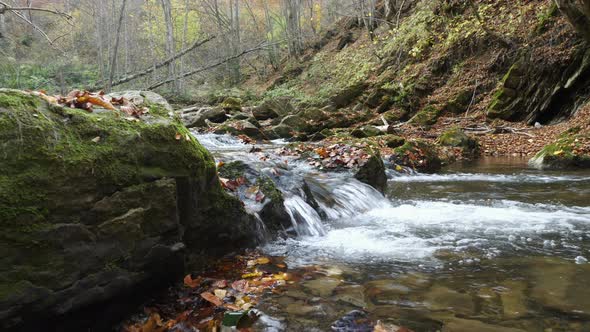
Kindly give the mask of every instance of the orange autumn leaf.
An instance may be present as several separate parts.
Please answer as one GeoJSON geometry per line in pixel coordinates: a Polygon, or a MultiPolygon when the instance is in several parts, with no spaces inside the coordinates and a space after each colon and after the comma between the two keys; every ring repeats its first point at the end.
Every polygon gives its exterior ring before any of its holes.
{"type": "Polygon", "coordinates": [[[200,294],[202,298],[216,306],[222,306],[223,302],[216,296],[210,292],[204,292],[200,294]]]}
{"type": "Polygon", "coordinates": [[[191,275],[189,274],[185,276],[184,281],[184,285],[191,288],[195,288],[199,286],[201,283],[201,278],[199,278],[193,279],[191,275]]]}

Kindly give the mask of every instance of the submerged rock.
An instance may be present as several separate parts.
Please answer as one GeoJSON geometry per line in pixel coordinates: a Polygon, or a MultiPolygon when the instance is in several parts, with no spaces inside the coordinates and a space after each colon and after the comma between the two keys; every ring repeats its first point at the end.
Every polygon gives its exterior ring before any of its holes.
{"type": "Polygon", "coordinates": [[[183,268],[185,246],[192,252],[222,253],[236,248],[255,244],[255,220],[246,213],[238,200],[225,194],[220,187],[213,158],[178,121],[170,118],[167,109],[159,104],[147,104],[151,111],[140,119],[123,117],[116,111],[97,111],[93,113],[49,104],[42,99],[17,90],[0,90],[0,205],[2,264],[0,268],[0,317],[3,327],[15,324],[37,322],[49,317],[70,313],[90,305],[110,300],[119,295],[133,292],[139,285],[151,282],[157,285],[169,279],[176,279],[183,268]]]}

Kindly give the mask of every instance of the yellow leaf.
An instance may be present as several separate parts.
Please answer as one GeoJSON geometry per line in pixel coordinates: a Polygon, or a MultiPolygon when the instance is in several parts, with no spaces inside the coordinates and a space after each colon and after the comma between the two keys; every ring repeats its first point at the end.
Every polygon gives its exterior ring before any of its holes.
{"type": "Polygon", "coordinates": [[[255,272],[251,273],[243,274],[242,277],[243,279],[259,277],[262,276],[263,273],[261,272],[255,272]]]}

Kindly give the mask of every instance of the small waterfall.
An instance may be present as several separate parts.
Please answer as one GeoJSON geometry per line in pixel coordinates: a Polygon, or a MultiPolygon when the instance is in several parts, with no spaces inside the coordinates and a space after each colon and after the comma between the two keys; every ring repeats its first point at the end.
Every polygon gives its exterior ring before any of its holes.
{"type": "Polygon", "coordinates": [[[291,219],[292,224],[298,235],[320,236],[325,235],[326,232],[320,216],[301,196],[293,195],[285,199],[284,205],[291,219]]]}
{"type": "Polygon", "coordinates": [[[389,207],[391,204],[384,196],[372,187],[361,182],[351,177],[341,176],[340,177],[324,178],[305,178],[308,184],[321,209],[326,215],[328,220],[337,220],[345,217],[349,218],[372,209],[383,208],[389,207]]]}

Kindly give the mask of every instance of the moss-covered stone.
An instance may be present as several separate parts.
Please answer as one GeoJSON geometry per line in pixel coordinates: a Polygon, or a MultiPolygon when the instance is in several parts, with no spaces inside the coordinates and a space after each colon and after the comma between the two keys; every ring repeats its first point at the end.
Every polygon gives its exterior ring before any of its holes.
{"type": "Polygon", "coordinates": [[[239,202],[218,206],[228,201],[218,183],[215,164],[211,156],[176,118],[171,118],[164,107],[146,103],[151,111],[140,119],[129,119],[116,111],[97,110],[93,113],[49,104],[41,98],[20,91],[0,89],[0,217],[2,228],[0,235],[1,264],[0,269],[0,288],[3,293],[2,304],[12,308],[2,312],[2,321],[8,323],[24,319],[29,315],[63,314],[95,302],[106,300],[146,279],[161,278],[164,270],[172,278],[182,267],[182,240],[191,248],[203,249],[202,243],[220,249],[219,235],[229,231],[227,247],[246,244],[256,228],[244,219],[245,213],[239,202]],[[220,218],[231,214],[236,228],[220,218]],[[204,235],[213,242],[193,240],[204,235]]]}
{"type": "Polygon", "coordinates": [[[443,110],[456,114],[465,113],[469,106],[474,96],[474,92],[471,88],[460,92],[443,106],[443,110]]]}
{"type": "Polygon", "coordinates": [[[404,145],[406,140],[402,137],[394,135],[388,135],[384,137],[385,139],[385,145],[390,148],[396,148],[404,145]]]}
{"type": "Polygon", "coordinates": [[[237,112],[241,111],[242,105],[242,100],[238,98],[234,97],[226,97],[220,105],[222,108],[228,111],[233,111],[237,112]]]}
{"type": "Polygon", "coordinates": [[[477,140],[467,135],[459,128],[451,128],[443,133],[438,139],[442,146],[457,147],[462,148],[464,156],[469,156],[473,157],[479,154],[479,144],[477,140]]]}
{"type": "Polygon", "coordinates": [[[562,133],[556,141],[546,146],[540,151],[529,161],[529,165],[538,168],[558,169],[571,168],[590,168],[590,133],[587,128],[582,130],[579,126],[562,133]]]}
{"type": "Polygon", "coordinates": [[[428,105],[419,111],[410,121],[414,125],[426,126],[430,126],[435,124],[437,120],[441,113],[441,110],[436,107],[432,105],[428,105]]]}
{"type": "Polygon", "coordinates": [[[263,220],[268,230],[273,234],[280,234],[285,232],[292,227],[290,217],[285,208],[284,203],[284,198],[282,192],[277,187],[272,179],[267,176],[260,176],[257,180],[256,184],[265,196],[265,205],[259,214],[261,219],[263,220]]]}
{"type": "Polygon", "coordinates": [[[391,124],[394,123],[405,120],[406,119],[408,115],[408,111],[401,109],[397,108],[383,113],[383,116],[387,122],[391,124]]]}

